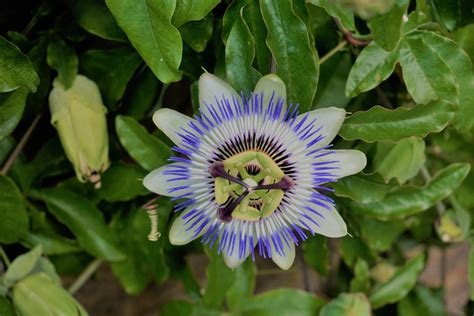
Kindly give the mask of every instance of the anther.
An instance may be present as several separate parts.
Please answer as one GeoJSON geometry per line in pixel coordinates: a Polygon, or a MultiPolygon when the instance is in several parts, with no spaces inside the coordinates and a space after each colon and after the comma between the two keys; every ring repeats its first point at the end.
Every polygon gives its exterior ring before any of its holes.
{"type": "Polygon", "coordinates": [[[245,192],[240,195],[237,199],[222,207],[218,209],[217,216],[220,219],[225,222],[230,222],[232,219],[232,213],[234,210],[242,201],[247,195],[249,192],[247,189],[245,192]]]}

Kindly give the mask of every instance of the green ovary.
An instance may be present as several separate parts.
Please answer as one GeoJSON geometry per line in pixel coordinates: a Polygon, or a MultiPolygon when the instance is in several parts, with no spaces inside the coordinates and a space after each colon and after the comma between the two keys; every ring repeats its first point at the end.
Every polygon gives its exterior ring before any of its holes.
{"type": "MultiPolygon", "coordinates": [[[[232,212],[232,218],[248,221],[255,221],[270,216],[279,206],[284,196],[284,191],[279,189],[251,189],[260,184],[271,184],[279,182],[284,176],[284,173],[272,159],[264,153],[255,151],[247,151],[238,154],[223,161],[225,169],[230,175],[242,179],[250,188],[250,192],[232,212]]],[[[241,185],[230,181],[221,177],[216,177],[214,182],[215,192],[215,199],[218,204],[225,204],[230,197],[236,199],[247,190],[241,185]]]]}

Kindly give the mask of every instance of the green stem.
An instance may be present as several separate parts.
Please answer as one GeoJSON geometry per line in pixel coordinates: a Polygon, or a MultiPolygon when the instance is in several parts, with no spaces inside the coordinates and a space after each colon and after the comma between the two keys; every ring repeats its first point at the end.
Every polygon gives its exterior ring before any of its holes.
{"type": "Polygon", "coordinates": [[[100,266],[101,265],[103,261],[100,259],[96,259],[90,263],[74,282],[68,289],[68,292],[72,295],[74,295],[88,280],[100,266]]]}
{"type": "Polygon", "coordinates": [[[336,46],[332,49],[326,54],[322,57],[320,58],[319,63],[321,65],[338,52],[347,44],[347,41],[343,40],[336,46]]]}
{"type": "Polygon", "coordinates": [[[302,276],[303,278],[304,287],[306,291],[312,293],[314,290],[312,285],[311,280],[307,266],[302,252],[298,252],[297,255],[298,258],[300,262],[302,276]]]}
{"type": "Polygon", "coordinates": [[[163,84],[159,97],[155,105],[151,111],[150,110],[150,115],[153,115],[154,112],[163,107],[163,102],[166,92],[170,85],[168,84],[163,84]]]}
{"type": "Polygon", "coordinates": [[[10,266],[11,262],[8,257],[3,248],[4,247],[0,247],[0,255],[5,264],[7,268],[10,266]]]}
{"type": "Polygon", "coordinates": [[[32,18],[29,22],[25,27],[22,32],[24,35],[28,35],[28,34],[38,21],[38,16],[42,13],[42,9],[43,11],[45,5],[44,0],[43,2],[38,9],[32,18]]]}

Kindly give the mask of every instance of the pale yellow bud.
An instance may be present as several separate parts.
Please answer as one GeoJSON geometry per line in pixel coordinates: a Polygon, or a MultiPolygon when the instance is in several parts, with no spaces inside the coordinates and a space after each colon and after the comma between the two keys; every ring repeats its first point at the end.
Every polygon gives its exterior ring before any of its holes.
{"type": "Polygon", "coordinates": [[[436,223],[435,227],[438,234],[443,242],[453,242],[463,240],[463,231],[455,216],[455,212],[448,210],[441,216],[440,220],[436,223]]]}
{"type": "Polygon", "coordinates": [[[108,138],[106,118],[106,109],[103,104],[98,86],[92,81],[83,75],[78,75],[70,88],[66,90],[60,81],[56,78],[53,83],[53,88],[49,96],[49,104],[52,118],[51,122],[57,130],[64,150],[68,158],[73,165],[78,179],[82,182],[89,181],[100,184],[100,173],[104,172],[109,166],[108,149],[108,138]]]}

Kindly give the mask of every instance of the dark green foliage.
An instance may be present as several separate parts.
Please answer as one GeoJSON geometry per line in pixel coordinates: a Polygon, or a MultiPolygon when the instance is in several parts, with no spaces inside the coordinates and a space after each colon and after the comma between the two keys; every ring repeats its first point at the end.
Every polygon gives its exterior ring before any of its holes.
{"type": "Polygon", "coordinates": [[[426,250],[434,245],[445,247],[448,242],[471,241],[469,281],[474,284],[474,246],[472,239],[474,177],[470,167],[474,159],[474,81],[472,64],[474,59],[474,18],[472,1],[430,0],[357,1],[347,0],[236,0],[232,1],[200,0],[82,0],[33,4],[0,15],[0,225],[0,260],[15,259],[9,267],[0,264],[0,315],[25,315],[39,304],[49,311],[74,311],[69,314],[86,315],[85,311],[61,286],[57,272],[84,270],[85,264],[105,262],[128,294],[137,296],[151,283],[160,284],[172,278],[184,284],[187,300],[171,300],[162,305],[161,315],[386,315],[446,315],[442,289],[431,289],[417,280],[425,265],[426,250]],[[147,173],[166,164],[173,154],[171,141],[154,127],[151,116],[159,108],[173,108],[189,116],[199,108],[197,79],[204,70],[217,75],[248,96],[259,78],[274,71],[286,84],[287,102],[298,103],[301,112],[333,106],[346,109],[348,115],[333,145],[337,149],[355,148],[366,153],[368,164],[364,172],[333,182],[335,204],[348,225],[350,235],[335,241],[319,235],[311,237],[299,247],[292,273],[303,267],[324,278],[318,288],[324,295],[283,287],[255,294],[262,270],[251,258],[232,271],[225,264],[221,255],[196,243],[180,247],[170,246],[167,239],[175,202],[162,197],[157,202],[158,229],[162,236],[155,242],[149,241],[150,221],[142,205],[156,196],[141,185],[147,173]],[[48,98],[54,77],[68,90],[81,74],[96,82],[106,108],[111,165],[95,186],[78,181],[50,121],[48,98]],[[199,251],[209,257],[204,285],[196,279],[185,257],[199,251]],[[24,298],[35,291],[42,296],[38,302],[24,298]]]}

